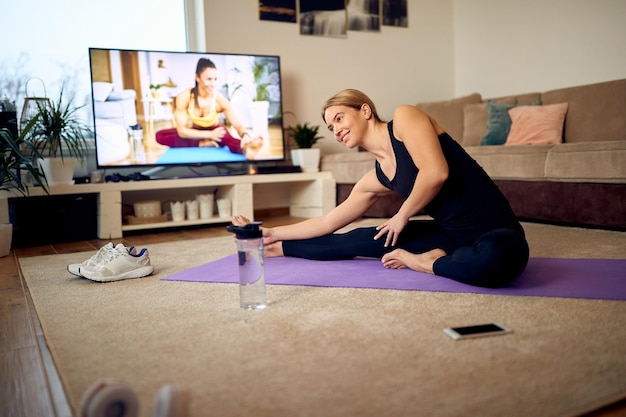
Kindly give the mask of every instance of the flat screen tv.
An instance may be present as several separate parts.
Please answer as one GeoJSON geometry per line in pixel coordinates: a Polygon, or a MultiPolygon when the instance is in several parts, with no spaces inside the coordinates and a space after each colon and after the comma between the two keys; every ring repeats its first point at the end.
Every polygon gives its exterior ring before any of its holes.
{"type": "Polygon", "coordinates": [[[97,164],[99,169],[132,168],[156,173],[158,168],[178,166],[198,166],[271,161],[285,160],[285,138],[282,121],[282,100],[280,62],[279,56],[264,55],[184,52],[89,48],[97,164]]]}

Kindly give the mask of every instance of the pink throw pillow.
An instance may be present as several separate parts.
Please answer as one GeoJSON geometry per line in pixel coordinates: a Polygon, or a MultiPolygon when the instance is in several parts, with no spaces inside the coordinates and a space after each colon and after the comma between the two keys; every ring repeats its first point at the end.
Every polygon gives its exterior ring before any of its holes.
{"type": "Polygon", "coordinates": [[[537,106],[520,106],[512,108],[508,111],[512,121],[511,128],[506,141],[504,145],[543,144],[557,144],[562,142],[563,127],[568,107],[568,103],[558,103],[556,104],[537,106]]]}

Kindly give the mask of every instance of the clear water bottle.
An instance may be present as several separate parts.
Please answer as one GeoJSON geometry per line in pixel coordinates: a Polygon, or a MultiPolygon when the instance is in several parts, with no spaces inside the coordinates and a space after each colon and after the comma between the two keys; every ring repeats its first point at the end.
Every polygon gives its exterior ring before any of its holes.
{"type": "Polygon", "coordinates": [[[238,265],[240,292],[240,305],[242,309],[255,310],[263,309],[267,306],[266,299],[266,295],[264,265],[264,254],[262,234],[260,227],[261,222],[253,222],[243,226],[237,226],[231,225],[227,226],[227,230],[235,234],[236,238],[238,253],[238,265]]]}
{"type": "Polygon", "coordinates": [[[139,164],[146,164],[146,156],[145,152],[144,143],[143,130],[141,124],[137,124],[129,127],[130,142],[132,158],[133,162],[139,164]]]}

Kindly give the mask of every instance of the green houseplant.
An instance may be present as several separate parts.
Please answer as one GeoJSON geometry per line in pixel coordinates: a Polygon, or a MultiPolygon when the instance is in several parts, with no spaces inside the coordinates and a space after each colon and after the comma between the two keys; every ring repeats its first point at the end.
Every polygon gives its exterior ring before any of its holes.
{"type": "Polygon", "coordinates": [[[88,138],[93,136],[93,130],[81,120],[76,111],[83,107],[73,107],[70,100],[64,103],[63,90],[61,90],[58,99],[44,104],[37,102],[37,112],[33,118],[34,123],[28,137],[34,144],[37,150],[43,157],[39,162],[49,185],[62,184],[71,184],[73,175],[75,160],[82,162],[87,154],[88,146],[88,138]]]}
{"type": "Polygon", "coordinates": [[[27,139],[33,126],[35,121],[31,120],[18,136],[11,130],[7,128],[0,128],[0,190],[10,191],[15,190],[24,196],[28,191],[28,185],[24,180],[21,174],[23,172],[30,174],[34,181],[41,184],[47,192],[46,183],[42,173],[36,165],[33,165],[33,161],[41,156],[37,148],[31,141],[27,139]]]}
{"type": "Polygon", "coordinates": [[[294,127],[288,127],[288,133],[294,140],[298,148],[303,149],[310,149],[320,140],[324,137],[318,136],[319,128],[321,128],[317,125],[313,126],[309,126],[308,121],[303,124],[298,124],[294,127]]]}
{"type": "MultiPolygon", "coordinates": [[[[22,175],[23,172],[31,176],[33,180],[41,184],[44,190],[48,191],[45,180],[40,170],[32,163],[33,159],[39,156],[38,151],[32,142],[26,139],[35,122],[31,121],[25,127],[21,133],[17,135],[14,130],[7,128],[0,128],[0,192],[10,192],[14,190],[23,195],[28,194],[28,184],[22,175]]],[[[0,257],[8,255],[11,247],[13,227],[11,223],[6,219],[0,219],[0,257]]]]}
{"type": "Polygon", "coordinates": [[[160,94],[159,92],[160,88],[164,85],[160,84],[150,84],[149,87],[151,94],[153,98],[159,98],[160,94]]]}
{"type": "MultiPolygon", "coordinates": [[[[275,85],[279,74],[277,65],[274,60],[264,57],[255,57],[250,64],[250,70],[253,77],[254,91],[251,91],[242,84],[238,83],[234,85],[230,97],[234,96],[240,89],[246,90],[250,95],[253,101],[271,101],[272,97],[270,92],[271,86],[275,85]]],[[[242,73],[241,69],[236,67],[230,70],[238,74],[242,73]]]]}
{"type": "Polygon", "coordinates": [[[297,123],[295,127],[287,127],[288,134],[294,141],[299,149],[291,149],[291,155],[293,164],[301,167],[302,171],[307,172],[314,172],[319,171],[320,151],[318,148],[312,148],[316,143],[324,137],[318,135],[319,129],[319,125],[310,126],[306,121],[304,124],[297,123]]]}
{"type": "MultiPolygon", "coordinates": [[[[250,72],[252,76],[252,82],[247,82],[243,84],[237,81],[228,87],[233,89],[230,93],[231,99],[240,90],[247,93],[247,97],[252,100],[249,105],[252,126],[253,130],[256,134],[267,135],[269,126],[270,112],[270,106],[278,104],[272,93],[272,86],[275,86],[279,78],[279,71],[276,61],[267,57],[256,57],[250,61],[250,72]]],[[[230,70],[235,73],[237,79],[244,71],[236,67],[230,70]]]]}

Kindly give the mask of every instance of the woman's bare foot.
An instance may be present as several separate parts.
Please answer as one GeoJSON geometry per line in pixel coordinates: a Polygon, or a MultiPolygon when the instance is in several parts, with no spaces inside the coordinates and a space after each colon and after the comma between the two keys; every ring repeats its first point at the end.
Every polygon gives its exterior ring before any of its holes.
{"type": "Polygon", "coordinates": [[[257,136],[244,143],[243,143],[242,147],[244,154],[248,160],[254,160],[257,154],[260,150],[264,144],[264,140],[262,136],[257,136]]]}
{"type": "MultiPolygon", "coordinates": [[[[264,244],[264,257],[280,257],[284,256],[284,254],[282,246],[282,242],[278,241],[277,242],[267,243],[264,244]]],[[[252,222],[246,217],[242,215],[234,215],[231,220],[233,225],[238,226],[244,226],[252,222]]]]}
{"type": "Polygon", "coordinates": [[[247,224],[251,223],[251,220],[250,220],[246,217],[242,215],[233,215],[231,221],[234,226],[244,226],[247,224]]]}
{"type": "Polygon", "coordinates": [[[397,249],[384,255],[381,260],[384,266],[391,269],[409,268],[415,271],[433,274],[433,265],[435,261],[441,257],[446,255],[446,252],[441,249],[436,249],[420,254],[414,254],[402,249],[397,249]]]}

